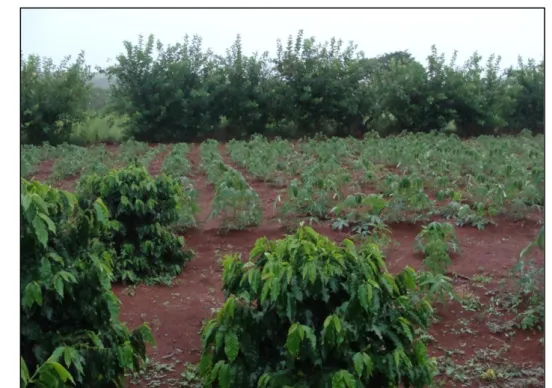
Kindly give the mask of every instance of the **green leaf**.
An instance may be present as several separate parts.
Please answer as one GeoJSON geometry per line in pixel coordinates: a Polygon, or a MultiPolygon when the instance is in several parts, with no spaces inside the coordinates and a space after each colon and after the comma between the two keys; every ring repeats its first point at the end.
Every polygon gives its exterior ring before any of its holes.
{"type": "Polygon", "coordinates": [[[359,378],[363,376],[362,375],[364,367],[364,361],[361,353],[355,353],[353,357],[354,368],[356,373],[359,378]]]}
{"type": "Polygon", "coordinates": [[[207,352],[203,352],[203,353],[200,360],[199,367],[199,371],[200,375],[205,376],[207,376],[211,370],[212,366],[212,358],[211,353],[207,352]]]}
{"type": "Polygon", "coordinates": [[[97,219],[103,224],[107,224],[109,217],[109,212],[107,208],[103,202],[99,197],[94,203],[94,207],[97,219]]]}
{"type": "Polygon", "coordinates": [[[366,312],[370,311],[371,307],[371,302],[373,294],[372,286],[369,284],[362,284],[359,288],[357,293],[361,306],[366,312]]]}
{"type": "Polygon", "coordinates": [[[276,302],[279,296],[280,290],[280,278],[278,277],[274,277],[271,281],[271,300],[272,302],[276,302]]]}
{"type": "Polygon", "coordinates": [[[57,347],[52,354],[48,359],[48,361],[58,361],[63,354],[65,347],[63,346],[59,346],[61,347],[57,347]]]}
{"type": "Polygon", "coordinates": [[[234,316],[235,304],[235,298],[232,296],[226,301],[225,306],[225,311],[228,315],[228,316],[231,320],[234,316]]]}
{"type": "Polygon", "coordinates": [[[221,364],[218,374],[218,380],[220,384],[221,388],[230,388],[231,384],[230,377],[230,368],[228,364],[224,363],[225,364],[221,364]]]}
{"type": "Polygon", "coordinates": [[[35,302],[40,306],[42,305],[42,291],[40,285],[36,282],[30,282],[25,288],[23,297],[22,302],[24,307],[31,307],[35,302]]]}
{"type": "Polygon", "coordinates": [[[68,379],[69,380],[74,384],[76,383],[71,375],[62,365],[57,362],[49,362],[49,364],[53,366],[61,380],[65,383],[68,379]]]}
{"type": "Polygon", "coordinates": [[[286,342],[286,347],[292,356],[297,357],[300,347],[301,340],[300,329],[300,324],[294,323],[289,328],[287,337],[286,342]]]}
{"type": "Polygon", "coordinates": [[[317,341],[316,336],[314,332],[310,327],[302,325],[302,328],[305,336],[309,341],[313,350],[316,350],[317,345],[317,341]]]}
{"type": "Polygon", "coordinates": [[[271,380],[271,377],[269,373],[264,373],[259,379],[259,380],[257,384],[257,388],[265,388],[269,387],[269,384],[271,380]]]}
{"type": "Polygon", "coordinates": [[[88,334],[91,340],[94,345],[95,346],[101,349],[105,348],[103,343],[96,333],[89,331],[88,334]]]}
{"type": "Polygon", "coordinates": [[[64,262],[63,258],[56,253],[55,252],[51,252],[47,254],[48,257],[57,262],[61,264],[64,264],[64,262]]]}
{"type": "Polygon", "coordinates": [[[212,336],[215,330],[215,329],[219,327],[219,322],[215,319],[210,319],[206,325],[204,325],[201,334],[201,338],[202,346],[205,348],[212,340],[212,336]]]}
{"type": "Polygon", "coordinates": [[[48,233],[45,222],[37,215],[34,219],[33,222],[33,226],[35,234],[39,242],[45,247],[47,246],[48,240],[48,233]]]}
{"type": "Polygon", "coordinates": [[[355,378],[352,374],[345,370],[341,370],[337,372],[332,376],[332,388],[342,388],[340,387],[349,388],[357,388],[357,383],[355,378]]]}
{"type": "Polygon", "coordinates": [[[372,373],[374,366],[373,362],[369,355],[365,354],[367,353],[362,353],[363,362],[364,364],[365,376],[370,377],[372,373]]]}
{"type": "Polygon", "coordinates": [[[77,281],[73,274],[63,270],[58,272],[58,276],[59,274],[65,281],[73,283],[77,283],[77,281]]]}
{"type": "Polygon", "coordinates": [[[340,333],[341,331],[341,322],[339,318],[335,315],[334,314],[332,321],[335,329],[337,333],[340,333]]]}
{"type": "Polygon", "coordinates": [[[50,218],[46,215],[42,213],[38,213],[38,216],[43,219],[46,223],[48,227],[48,229],[54,233],[56,233],[56,229],[55,225],[50,218]]]}
{"type": "Polygon", "coordinates": [[[54,287],[57,293],[63,298],[64,294],[64,282],[62,277],[58,274],[55,275],[53,279],[54,287]]]}
{"type": "Polygon", "coordinates": [[[20,373],[21,379],[24,383],[26,385],[30,379],[30,377],[28,369],[23,357],[20,357],[20,373]]]}
{"type": "Polygon", "coordinates": [[[22,207],[24,212],[28,210],[32,201],[29,195],[22,195],[21,204],[22,207]]]}
{"type": "Polygon", "coordinates": [[[238,354],[239,350],[239,341],[236,332],[232,331],[225,334],[225,353],[228,358],[229,361],[232,362],[235,360],[238,354]]]}

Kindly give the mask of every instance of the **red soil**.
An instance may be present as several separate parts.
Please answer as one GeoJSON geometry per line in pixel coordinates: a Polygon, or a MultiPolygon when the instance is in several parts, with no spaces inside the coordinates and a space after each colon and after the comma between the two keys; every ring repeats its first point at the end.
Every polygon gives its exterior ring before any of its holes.
{"type": "Polygon", "coordinates": [[[40,181],[42,182],[47,180],[51,173],[54,162],[54,160],[43,160],[39,165],[36,172],[33,177],[34,180],[40,181]]]}
{"type": "MultiPolygon", "coordinates": [[[[165,149],[157,154],[154,159],[151,163],[148,169],[150,174],[154,176],[158,175],[162,172],[163,168],[163,163],[165,159],[165,158],[172,150],[172,145],[168,145],[165,149]]],[[[149,146],[153,148],[157,146],[156,144],[149,144],[149,146]]]]}

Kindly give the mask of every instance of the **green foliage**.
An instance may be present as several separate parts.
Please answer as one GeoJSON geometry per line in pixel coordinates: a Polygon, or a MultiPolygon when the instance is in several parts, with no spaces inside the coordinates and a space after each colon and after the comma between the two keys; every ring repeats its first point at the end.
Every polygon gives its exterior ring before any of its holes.
{"type": "Polygon", "coordinates": [[[512,67],[507,70],[507,82],[513,89],[512,97],[513,101],[511,110],[508,113],[507,120],[509,124],[510,128],[529,128],[533,130],[540,131],[544,131],[544,101],[542,97],[544,92],[544,60],[537,64],[534,60],[530,59],[525,63],[519,56],[517,69],[512,67]]]}
{"type": "Polygon", "coordinates": [[[432,272],[420,271],[417,276],[419,287],[418,292],[420,297],[426,298],[431,302],[437,302],[444,304],[450,300],[454,299],[455,300],[460,301],[459,297],[455,293],[452,286],[451,278],[439,272],[432,272]]]}
{"type": "Polygon", "coordinates": [[[113,115],[104,115],[97,113],[92,115],[88,115],[83,121],[75,126],[71,135],[70,140],[73,144],[86,145],[101,143],[120,143],[123,138],[123,133],[122,128],[126,119],[113,115]]]}
{"type": "Polygon", "coordinates": [[[21,385],[32,387],[74,386],[85,387],[119,387],[126,371],[137,370],[145,359],[145,343],[153,341],[148,327],[143,325],[131,333],[119,320],[119,301],[111,290],[112,270],[112,254],[99,240],[110,227],[108,210],[100,198],[81,210],[74,195],[35,182],[21,181],[21,313],[21,385]]]}
{"type": "Polygon", "coordinates": [[[342,229],[339,227],[355,227],[360,228],[367,233],[372,229],[385,224],[380,217],[387,206],[387,201],[381,195],[373,194],[366,195],[362,193],[355,193],[357,194],[347,196],[343,201],[330,211],[338,217],[331,226],[335,229],[342,229]]]}
{"type": "Polygon", "coordinates": [[[408,296],[416,287],[416,273],[408,267],[395,277],[387,272],[382,255],[376,245],[368,244],[357,250],[351,241],[345,240],[342,246],[338,246],[309,227],[301,226],[295,234],[278,241],[269,241],[265,238],[258,239],[250,254],[251,261],[245,263],[236,255],[226,257],[224,262],[223,287],[227,299],[215,318],[206,323],[202,331],[202,344],[203,352],[200,363],[200,374],[206,386],[235,387],[272,387],[295,386],[338,387],[387,386],[422,387],[431,384],[435,369],[426,352],[425,346],[415,333],[415,329],[427,330],[433,311],[429,303],[422,299],[415,301],[408,296]]]}
{"type": "Polygon", "coordinates": [[[61,155],[54,162],[49,179],[52,182],[76,176],[89,174],[94,172],[102,174],[106,173],[110,162],[108,153],[104,145],[100,145],[86,148],[65,143],[57,147],[61,155]]]}
{"type": "Polygon", "coordinates": [[[20,75],[21,98],[20,117],[22,142],[26,143],[37,144],[47,141],[53,144],[58,144],[69,140],[74,125],[82,121],[86,110],[90,94],[89,80],[93,77],[89,66],[85,65],[84,53],[81,53],[73,64],[69,63],[70,57],[65,58],[59,66],[55,66],[51,59],[30,55],[26,59],[21,56],[20,75]]]}
{"type": "Polygon", "coordinates": [[[50,150],[50,146],[39,147],[32,145],[21,145],[20,151],[21,159],[20,157],[21,165],[21,177],[27,178],[31,178],[34,173],[35,173],[40,162],[44,160],[48,155],[48,151],[50,150]]]}
{"type": "Polygon", "coordinates": [[[178,181],[164,175],[152,178],[143,167],[137,164],[118,170],[112,170],[105,176],[94,174],[85,177],[79,183],[78,189],[81,206],[88,207],[98,198],[103,198],[112,216],[110,233],[106,240],[112,243],[116,253],[114,264],[115,279],[130,282],[144,281],[149,282],[166,281],[180,273],[184,264],[191,258],[193,253],[184,247],[183,237],[177,237],[167,230],[167,226],[179,219],[179,212],[183,204],[183,195],[182,188],[178,181]]]}
{"type": "Polygon", "coordinates": [[[249,186],[241,173],[227,166],[227,170],[216,183],[215,188],[215,194],[212,205],[210,217],[222,216],[221,227],[228,230],[243,229],[248,226],[259,225],[262,218],[262,210],[259,195],[249,186]]]}
{"type": "Polygon", "coordinates": [[[518,279],[516,287],[510,294],[508,302],[508,307],[512,310],[519,312],[519,326],[524,330],[543,330],[544,326],[545,310],[545,274],[544,263],[539,264],[533,259],[528,258],[533,249],[544,250],[544,227],[543,225],[536,240],[528,245],[521,253],[518,261],[512,270],[513,276],[518,279]]]}
{"type": "Polygon", "coordinates": [[[212,202],[211,211],[209,215],[210,218],[221,217],[221,227],[227,230],[240,230],[253,225],[258,225],[262,218],[262,210],[259,196],[248,184],[245,178],[240,172],[225,164],[218,150],[218,142],[215,140],[209,140],[202,143],[200,147],[201,163],[201,167],[206,173],[209,181],[215,185],[215,195],[212,202]]]}
{"type": "Polygon", "coordinates": [[[278,40],[274,64],[276,72],[275,76],[279,81],[273,80],[276,90],[272,100],[275,121],[283,121],[292,123],[300,129],[302,135],[313,135],[320,131],[328,135],[345,135],[357,133],[363,128],[363,115],[373,99],[373,91],[364,82],[369,74],[370,67],[365,66],[363,54],[356,51],[356,46],[351,42],[347,47],[343,47],[343,42],[334,38],[324,44],[317,44],[314,37],[305,39],[301,29],[295,38],[290,35],[285,46],[278,40]]]}
{"type": "Polygon", "coordinates": [[[192,182],[188,177],[191,172],[192,167],[187,157],[189,150],[189,145],[185,143],[175,143],[171,151],[166,157],[163,164],[163,173],[180,180],[183,190],[183,204],[180,211],[179,219],[174,226],[180,230],[196,226],[197,222],[196,218],[196,214],[199,210],[197,203],[198,192],[195,188],[192,182]]]}
{"type": "Polygon", "coordinates": [[[332,38],[329,42],[318,43],[314,37],[306,38],[300,30],[295,37],[290,36],[285,43],[277,41],[275,58],[270,58],[267,53],[245,56],[239,35],[224,57],[203,49],[201,37],[185,37],[183,42],[167,46],[149,36],[147,40],[140,36],[137,45],[125,40],[125,51],[114,64],[102,71],[113,80],[111,94],[113,111],[129,118],[125,125],[126,134],[143,141],[189,141],[211,137],[221,140],[243,138],[256,133],[297,138],[322,134],[330,136],[360,135],[370,129],[386,135],[403,131],[426,132],[433,130],[451,132],[463,137],[512,131],[518,132],[525,128],[535,131],[542,131],[544,111],[544,66],[531,60],[526,63],[520,60],[517,68],[500,69],[500,58],[493,54],[483,63],[483,58],[475,52],[463,66],[456,65],[456,52],[447,64],[444,55],[432,47],[426,63],[419,63],[407,52],[389,53],[376,58],[368,58],[352,43],[345,47],[342,41],[332,38]]]}
{"type": "Polygon", "coordinates": [[[191,165],[187,157],[189,150],[189,145],[186,143],[178,143],[173,145],[172,151],[166,157],[163,164],[163,173],[175,177],[181,177],[189,175],[191,171],[191,165]]]}
{"type": "Polygon", "coordinates": [[[424,263],[429,270],[436,274],[444,274],[451,263],[449,253],[459,251],[459,246],[455,230],[453,225],[448,223],[433,222],[426,226],[423,226],[421,231],[416,237],[416,247],[424,256],[424,263]]]}

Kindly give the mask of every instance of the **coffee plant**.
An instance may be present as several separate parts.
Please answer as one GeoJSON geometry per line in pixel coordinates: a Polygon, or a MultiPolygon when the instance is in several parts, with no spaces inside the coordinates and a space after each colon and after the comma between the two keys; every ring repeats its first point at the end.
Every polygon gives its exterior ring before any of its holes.
{"type": "Polygon", "coordinates": [[[145,360],[146,342],[154,343],[149,329],[145,324],[131,332],[119,320],[119,301],[111,290],[112,270],[112,252],[101,243],[102,237],[112,227],[108,210],[101,199],[95,199],[82,209],[74,195],[39,183],[21,180],[21,281],[20,285],[21,305],[20,315],[21,323],[20,345],[21,357],[21,387],[112,387],[121,386],[126,372],[137,371],[145,360]]]}
{"type": "Polygon", "coordinates": [[[183,192],[179,181],[161,174],[153,179],[143,167],[137,164],[120,170],[112,170],[106,176],[90,175],[80,181],[78,189],[81,206],[86,207],[98,198],[104,199],[112,217],[112,226],[108,240],[112,244],[116,254],[114,265],[115,280],[121,280],[125,282],[166,282],[181,272],[183,266],[193,255],[191,250],[184,248],[184,239],[173,234],[166,228],[179,219],[179,212],[183,204],[183,192]]]}
{"type": "Polygon", "coordinates": [[[387,272],[382,254],[376,245],[368,244],[357,250],[349,239],[338,246],[309,227],[301,225],[295,234],[273,242],[261,237],[250,252],[250,261],[244,263],[238,255],[227,256],[224,261],[223,284],[226,300],[216,317],[205,324],[202,331],[202,355],[199,368],[205,386],[230,387],[365,387],[422,387],[431,385],[435,371],[434,363],[428,356],[424,344],[415,333],[427,331],[433,312],[431,305],[424,299],[415,300],[409,295],[416,287],[416,273],[408,267],[395,277],[387,272]]]}

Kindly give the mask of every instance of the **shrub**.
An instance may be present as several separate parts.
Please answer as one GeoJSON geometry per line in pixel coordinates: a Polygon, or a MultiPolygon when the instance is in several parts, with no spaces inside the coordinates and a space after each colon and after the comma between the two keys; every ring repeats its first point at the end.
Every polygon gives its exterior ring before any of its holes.
{"type": "Polygon", "coordinates": [[[262,210],[259,195],[249,186],[241,173],[227,166],[226,170],[216,183],[215,194],[212,204],[212,210],[209,216],[213,218],[218,216],[222,216],[221,227],[227,230],[242,230],[248,226],[257,225],[261,222],[262,216],[262,210]]]}
{"type": "Polygon", "coordinates": [[[429,270],[435,274],[444,274],[451,263],[449,252],[459,252],[459,246],[454,227],[451,223],[447,223],[432,222],[428,225],[422,227],[422,231],[416,236],[416,249],[424,254],[424,263],[429,270]]]}
{"type": "Polygon", "coordinates": [[[204,325],[202,332],[202,355],[200,363],[200,373],[205,386],[236,387],[281,387],[285,386],[306,387],[335,387],[388,386],[421,387],[431,383],[434,372],[433,362],[428,358],[425,346],[414,333],[416,329],[427,330],[433,311],[427,300],[420,299],[416,302],[409,297],[409,292],[416,288],[415,272],[407,267],[396,277],[388,273],[378,247],[373,244],[364,245],[358,252],[350,240],[346,240],[339,246],[316,233],[312,228],[301,226],[295,234],[278,241],[258,240],[250,253],[251,261],[243,263],[237,255],[227,256],[224,262],[223,284],[226,300],[216,317],[204,325]]]}
{"type": "Polygon", "coordinates": [[[68,192],[60,191],[39,183],[22,180],[21,191],[21,291],[21,386],[66,386],[61,382],[70,381],[81,387],[113,387],[120,383],[126,371],[136,370],[145,359],[145,341],[153,342],[147,326],[143,325],[131,333],[119,320],[119,301],[111,290],[111,255],[99,241],[99,237],[109,228],[108,211],[101,200],[95,200],[86,209],[80,209],[76,198],[68,192]]]}
{"type": "Polygon", "coordinates": [[[90,69],[84,62],[84,55],[82,52],[73,64],[69,64],[70,57],[65,58],[57,68],[50,59],[30,55],[27,59],[21,58],[20,74],[21,98],[20,117],[22,141],[27,143],[38,144],[47,141],[53,144],[57,144],[68,141],[75,125],[84,119],[90,95],[90,81],[92,77],[90,69]]]}
{"type": "Polygon", "coordinates": [[[164,175],[154,178],[149,175],[145,168],[136,164],[120,170],[112,170],[104,177],[95,174],[84,177],[78,184],[81,206],[89,206],[98,197],[103,198],[114,219],[113,225],[109,239],[112,243],[117,255],[114,265],[115,279],[132,282],[143,281],[150,282],[167,281],[181,272],[183,266],[192,256],[192,251],[184,248],[184,239],[169,232],[166,227],[179,219],[183,195],[182,188],[178,181],[164,175]]]}

